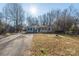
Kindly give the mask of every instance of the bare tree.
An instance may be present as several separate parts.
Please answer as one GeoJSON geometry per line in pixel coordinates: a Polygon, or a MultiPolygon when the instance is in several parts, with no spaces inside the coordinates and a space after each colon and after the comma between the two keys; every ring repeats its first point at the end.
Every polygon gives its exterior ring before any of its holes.
{"type": "Polygon", "coordinates": [[[1,24],[3,17],[3,15],[0,11],[0,22],[1,24]]]}
{"type": "Polygon", "coordinates": [[[71,27],[75,22],[75,20],[76,20],[74,16],[74,11],[73,13],[74,9],[69,7],[68,9],[64,9],[64,10],[60,12],[61,11],[57,11],[56,20],[54,26],[57,28],[55,30],[59,31],[58,30],[65,32],[63,33],[65,33],[69,31],[71,27]]]}
{"type": "Polygon", "coordinates": [[[16,32],[22,30],[21,28],[23,23],[24,17],[24,13],[23,9],[21,5],[16,3],[8,3],[8,5],[7,3],[3,9],[5,19],[8,24],[11,22],[13,24],[9,24],[12,25],[16,28],[15,29],[16,32]]]}
{"type": "Polygon", "coordinates": [[[4,27],[3,24],[2,19],[3,21],[3,15],[0,11],[0,35],[2,32],[4,27]]]}

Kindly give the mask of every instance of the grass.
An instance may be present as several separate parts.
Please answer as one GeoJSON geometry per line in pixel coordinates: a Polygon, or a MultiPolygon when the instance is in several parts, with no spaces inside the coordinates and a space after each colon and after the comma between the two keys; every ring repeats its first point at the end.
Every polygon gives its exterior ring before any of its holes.
{"type": "Polygon", "coordinates": [[[56,36],[55,34],[54,34],[34,34],[32,45],[32,50],[31,48],[32,55],[37,56],[54,56],[52,55],[57,56],[68,56],[70,55],[73,56],[71,55],[75,56],[79,56],[79,36],[74,37],[76,36],[61,35],[56,36]]]}

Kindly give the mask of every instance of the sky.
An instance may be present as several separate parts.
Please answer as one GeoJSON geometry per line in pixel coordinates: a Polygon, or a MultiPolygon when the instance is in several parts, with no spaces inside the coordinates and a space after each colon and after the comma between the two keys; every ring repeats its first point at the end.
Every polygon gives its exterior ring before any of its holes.
{"type": "MultiPolygon", "coordinates": [[[[79,4],[75,3],[76,4],[64,3],[34,3],[36,4],[32,3],[25,3],[23,4],[24,3],[21,4],[26,14],[29,15],[29,14],[34,15],[35,12],[37,16],[41,15],[50,11],[50,10],[57,9],[61,9],[62,10],[69,7],[71,5],[73,5],[74,8],[79,9],[79,4]],[[33,13],[33,14],[30,13],[34,12],[33,13]]],[[[0,11],[2,11],[3,7],[7,4],[3,3],[0,3],[0,11]]]]}

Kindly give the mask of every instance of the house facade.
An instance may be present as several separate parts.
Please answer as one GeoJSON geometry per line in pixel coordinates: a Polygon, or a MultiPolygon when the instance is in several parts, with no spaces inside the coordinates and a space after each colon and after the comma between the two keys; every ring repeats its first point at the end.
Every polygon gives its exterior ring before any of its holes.
{"type": "Polygon", "coordinates": [[[54,29],[50,26],[27,26],[26,31],[28,33],[38,33],[43,32],[41,33],[45,32],[43,33],[48,32],[52,32],[53,30],[54,29]]]}

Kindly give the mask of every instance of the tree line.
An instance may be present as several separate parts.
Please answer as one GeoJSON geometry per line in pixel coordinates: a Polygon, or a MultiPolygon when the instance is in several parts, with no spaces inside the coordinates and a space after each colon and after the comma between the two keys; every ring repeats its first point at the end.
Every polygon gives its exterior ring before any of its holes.
{"type": "Polygon", "coordinates": [[[56,33],[60,33],[73,34],[79,34],[79,10],[75,9],[71,4],[68,8],[62,10],[60,9],[56,10],[52,9],[52,10],[44,14],[39,16],[36,18],[37,17],[33,17],[31,16],[27,17],[27,20],[29,24],[29,26],[37,25],[38,26],[50,26],[52,30],[52,32],[56,33]]]}
{"type": "Polygon", "coordinates": [[[23,21],[26,20],[24,18],[25,14],[24,16],[24,11],[21,5],[22,4],[13,3],[10,3],[6,4],[3,8],[3,12],[0,13],[0,33],[14,32],[18,32],[22,30],[23,25],[23,21]]]}
{"type": "Polygon", "coordinates": [[[20,32],[27,28],[28,27],[24,27],[26,26],[24,23],[26,20],[27,22],[25,23],[29,25],[28,26],[50,26],[54,33],[58,32],[69,33],[74,33],[78,34],[79,32],[79,10],[75,9],[72,5],[67,8],[62,10],[60,9],[55,10],[53,9],[50,11],[44,14],[37,17],[29,16],[26,17],[25,14],[25,12],[22,7],[21,4],[15,3],[10,3],[6,4],[3,8],[3,10],[4,11],[0,12],[0,35],[1,33],[14,32],[20,32]]]}

